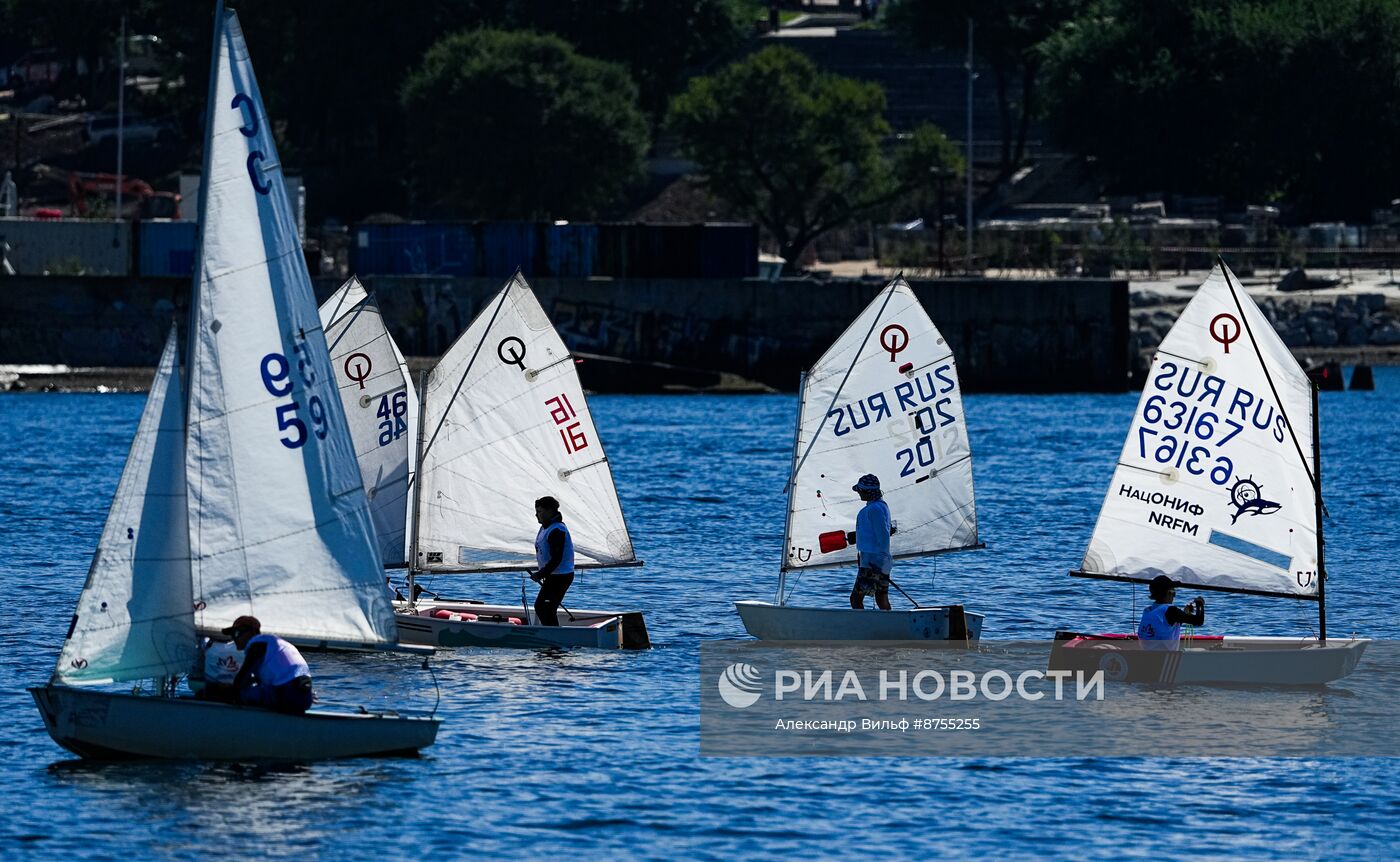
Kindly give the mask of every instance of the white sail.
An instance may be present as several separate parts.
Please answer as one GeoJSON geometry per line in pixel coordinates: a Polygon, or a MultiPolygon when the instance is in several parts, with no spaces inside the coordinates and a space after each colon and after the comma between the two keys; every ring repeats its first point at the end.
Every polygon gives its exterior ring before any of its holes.
{"type": "Polygon", "coordinates": [[[1222,267],[1216,266],[1158,348],[1082,566],[1082,573],[1145,582],[1162,573],[1188,585],[1301,597],[1317,596],[1317,523],[1313,473],[1311,383],[1255,304],[1222,267]]]}
{"type": "Polygon", "coordinates": [[[95,684],[185,673],[193,666],[196,637],[191,595],[184,473],[184,407],[179,378],[175,331],[172,327],[151,388],[55,673],[56,680],[71,684],[95,684]]]}
{"type": "Polygon", "coordinates": [[[423,569],[464,571],[517,570],[536,566],[534,500],[545,495],[557,498],[573,539],[577,564],[582,567],[629,564],[636,560],[607,460],[570,355],[527,283],[518,274],[485,306],[428,377],[422,402],[423,443],[417,565],[423,569]]]}
{"type": "Polygon", "coordinates": [[[905,281],[898,278],[881,291],[805,376],[789,497],[784,569],[797,569],[846,564],[856,561],[856,548],[845,541],[863,504],[851,487],[865,473],[877,475],[898,531],[891,538],[891,553],[897,560],[977,546],[978,540],[971,456],[953,353],[905,281]]]}
{"type": "Polygon", "coordinates": [[[192,308],[187,456],[194,597],[202,629],[226,626],[238,615],[252,613],[266,630],[286,637],[363,644],[394,642],[396,630],[369,511],[273,139],[236,15],[228,11],[218,23],[205,163],[201,245],[192,308]]]}
{"type": "Polygon", "coordinates": [[[320,307],[320,316],[367,496],[380,546],[381,559],[386,566],[404,566],[408,558],[407,533],[411,505],[410,480],[417,439],[418,403],[406,363],[386,327],[376,302],[353,276],[320,307]]]}

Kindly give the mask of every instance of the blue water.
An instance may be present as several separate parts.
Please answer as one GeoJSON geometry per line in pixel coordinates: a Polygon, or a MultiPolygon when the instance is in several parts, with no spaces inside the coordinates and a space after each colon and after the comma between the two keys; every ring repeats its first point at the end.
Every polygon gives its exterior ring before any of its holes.
{"type": "MultiPolygon", "coordinates": [[[[771,597],[779,556],[794,397],[604,396],[591,400],[645,569],[582,575],[569,597],[572,606],[645,608],[656,649],[645,653],[461,651],[434,660],[444,724],[436,746],[419,759],[349,761],[285,767],[194,764],[82,765],[51,743],[23,686],[46,680],[60,645],[142,406],[141,395],[0,395],[1,569],[8,597],[0,630],[0,806],[0,853],[50,858],[230,858],[250,851],[273,858],[534,857],[550,855],[679,858],[886,856],[893,858],[1080,857],[1295,859],[1389,854],[1400,838],[1400,790],[1391,760],[1158,759],[984,760],[859,758],[703,759],[698,755],[698,644],[702,639],[743,636],[731,599],[771,597]]],[[[1083,551],[1137,397],[1119,395],[967,397],[984,550],[900,567],[900,584],[930,601],[960,600],[988,615],[983,637],[1045,637],[1060,627],[1127,628],[1136,622],[1133,587],[1067,578],[1083,551]]],[[[1329,633],[1398,638],[1393,532],[1400,523],[1400,458],[1394,426],[1400,399],[1400,369],[1382,368],[1375,392],[1322,395],[1323,456],[1328,509],[1329,633]]],[[[434,702],[433,679],[406,657],[313,657],[321,695],[335,699],[434,702]]],[[[1310,603],[1211,595],[1209,631],[1304,633],[1316,625],[1310,603]]],[[[849,589],[848,572],[808,573],[798,595],[840,605],[849,589]]],[[[518,581],[498,578],[435,585],[502,599],[519,597],[518,581]]]]}

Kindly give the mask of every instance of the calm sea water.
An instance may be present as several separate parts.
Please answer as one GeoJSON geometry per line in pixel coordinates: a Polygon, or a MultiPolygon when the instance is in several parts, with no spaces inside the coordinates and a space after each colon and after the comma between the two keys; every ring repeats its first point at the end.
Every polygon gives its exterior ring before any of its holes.
{"type": "MultiPolygon", "coordinates": [[[[897,858],[953,856],[1300,858],[1389,854],[1400,838],[1400,791],[1393,759],[1072,759],[971,760],[867,758],[715,759],[698,756],[698,646],[702,639],[744,636],[730,600],[770,597],[775,583],[795,398],[789,397],[597,397],[592,402],[645,569],[581,575],[569,605],[645,608],[656,648],[646,653],[466,651],[441,655],[432,675],[400,656],[313,657],[320,693],[333,700],[431,705],[440,691],[443,728],[436,745],[419,759],[365,760],[282,767],[199,764],[85,765],[52,744],[24,687],[45,680],[52,667],[144,400],[120,395],[0,395],[1,572],[8,597],[0,630],[0,806],[0,853],[52,858],[223,858],[253,852],[270,857],[583,856],[702,858],[881,855],[897,858]]],[[[967,398],[984,550],[900,567],[901,584],[928,600],[960,600],[988,615],[984,637],[1044,638],[1058,627],[1127,628],[1135,623],[1133,587],[1067,578],[1082,553],[1137,397],[1123,396],[974,396],[967,398]]],[[[1329,632],[1397,639],[1395,531],[1400,524],[1399,369],[1377,369],[1377,392],[1322,395],[1323,456],[1328,508],[1329,632]]],[[[1209,631],[1303,633],[1316,624],[1312,604],[1213,595],[1209,631]]],[[[848,572],[808,574],[800,594],[839,605],[849,589],[848,572]]],[[[452,593],[518,599],[516,578],[436,582],[452,593]]]]}

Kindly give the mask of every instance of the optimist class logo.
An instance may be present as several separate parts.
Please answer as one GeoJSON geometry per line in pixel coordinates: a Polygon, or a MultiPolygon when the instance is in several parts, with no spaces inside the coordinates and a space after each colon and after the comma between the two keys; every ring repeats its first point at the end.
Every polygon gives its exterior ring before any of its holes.
{"type": "Polygon", "coordinates": [[[761,673],[756,669],[747,663],[732,663],[724,670],[717,682],[719,694],[726,704],[737,709],[743,709],[751,706],[759,700],[761,692],[761,673]]]}

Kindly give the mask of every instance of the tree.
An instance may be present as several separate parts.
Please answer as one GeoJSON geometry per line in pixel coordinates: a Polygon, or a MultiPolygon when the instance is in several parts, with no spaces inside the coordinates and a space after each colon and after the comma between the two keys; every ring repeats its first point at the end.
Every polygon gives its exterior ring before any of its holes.
{"type": "Polygon", "coordinates": [[[894,0],[886,13],[885,23],[921,47],[940,47],[953,51],[966,51],[967,21],[974,23],[974,52],[992,68],[1002,131],[1001,175],[1008,178],[1024,160],[1030,121],[1038,113],[1039,76],[1043,59],[1037,47],[1060,26],[1075,16],[1088,0],[894,0]]]}
{"type": "Polygon", "coordinates": [[[686,154],[701,166],[710,190],[761,225],[777,241],[789,271],[798,269],[801,255],[812,241],[828,231],[878,212],[910,194],[933,187],[940,171],[961,170],[962,163],[949,140],[932,125],[921,126],[885,153],[883,145],[891,130],[882,116],[885,100],[880,86],[820,72],[804,55],[785,47],[768,47],[709,76],[697,78],[672,102],[669,125],[681,136],[686,154]]]}
{"type": "Polygon", "coordinates": [[[753,9],[745,0],[510,0],[503,4],[502,26],[555,33],[575,45],[582,54],[625,64],[638,85],[642,106],[650,115],[661,117],[669,100],[682,86],[687,68],[696,67],[736,49],[750,31],[753,9]]]}
{"type": "MultiPolygon", "coordinates": [[[[747,0],[414,0],[412,14],[385,15],[383,0],[339,0],[334,4],[280,0],[230,0],[245,32],[268,111],[275,118],[280,154],[307,178],[313,219],[332,214],[349,221],[377,211],[407,209],[409,183],[404,156],[409,147],[400,98],[406,78],[422,63],[425,52],[443,35],[482,27],[555,33],[585,55],[619,63],[628,69],[645,111],[658,116],[688,71],[736,48],[744,40],[747,0]]],[[[0,48],[16,42],[19,35],[32,47],[55,47],[75,57],[115,51],[117,22],[123,9],[128,12],[128,32],[160,35],[176,66],[166,79],[185,83],[147,96],[128,93],[128,108],[179,117],[190,142],[202,139],[213,4],[183,0],[0,0],[0,14],[26,23],[21,35],[0,27],[0,48]]],[[[116,97],[115,79],[93,83],[88,96],[95,106],[116,97]]]]}
{"type": "Polygon", "coordinates": [[[1060,140],[1081,153],[1094,155],[1112,183],[1129,190],[1164,189],[1225,195],[1236,203],[1288,201],[1313,218],[1358,217],[1395,196],[1400,178],[1400,3],[1357,0],[1186,0],[1163,4],[1105,0],[1045,42],[1047,102],[1060,140]]]}
{"type": "Polygon", "coordinates": [[[587,218],[605,209],[641,177],[642,159],[649,145],[645,121],[636,106],[637,89],[621,66],[581,56],[558,37],[518,32],[481,30],[448,36],[428,50],[420,67],[409,76],[402,90],[402,105],[407,116],[410,168],[419,199],[429,210],[486,218],[587,218]]]}
{"type": "MultiPolygon", "coordinates": [[[[1,0],[13,22],[22,22],[32,41],[32,47],[55,48],[63,58],[83,59],[89,71],[87,98],[97,97],[95,72],[102,57],[116,56],[120,21],[124,4],[110,0],[1,0]]],[[[115,75],[112,79],[115,88],[115,75]]]]}

